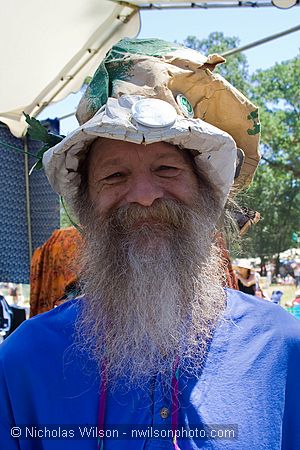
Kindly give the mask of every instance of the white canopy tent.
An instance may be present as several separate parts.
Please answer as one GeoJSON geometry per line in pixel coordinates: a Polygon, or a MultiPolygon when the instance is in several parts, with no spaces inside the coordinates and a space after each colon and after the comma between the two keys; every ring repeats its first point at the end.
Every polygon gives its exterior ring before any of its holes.
{"type": "MultiPolygon", "coordinates": [[[[47,106],[62,99],[72,92],[78,91],[86,77],[92,75],[104,55],[111,46],[123,37],[133,37],[138,34],[140,27],[139,9],[175,8],[188,8],[269,6],[281,0],[251,0],[210,0],[195,2],[176,0],[163,0],[152,2],[144,0],[130,0],[126,2],[119,0],[53,0],[49,3],[38,0],[9,0],[1,10],[0,23],[0,39],[2,67],[0,73],[0,121],[8,125],[12,133],[19,138],[27,130],[22,112],[35,116],[47,106]]],[[[291,6],[299,0],[284,0],[285,4],[291,6]]]]}
{"type": "Polygon", "coordinates": [[[297,261],[299,260],[300,256],[300,248],[291,248],[279,254],[281,260],[293,260],[297,259],[297,261]]]}
{"type": "Polygon", "coordinates": [[[38,0],[10,0],[1,11],[0,26],[2,38],[1,43],[1,53],[2,69],[0,73],[0,120],[9,126],[13,134],[20,137],[26,128],[22,114],[23,110],[31,115],[35,115],[52,102],[59,101],[71,92],[79,90],[86,76],[91,75],[95,70],[100,60],[111,46],[124,36],[132,37],[138,34],[140,26],[140,20],[137,7],[125,6],[106,0],[51,0],[51,2],[42,2],[38,0]]]}

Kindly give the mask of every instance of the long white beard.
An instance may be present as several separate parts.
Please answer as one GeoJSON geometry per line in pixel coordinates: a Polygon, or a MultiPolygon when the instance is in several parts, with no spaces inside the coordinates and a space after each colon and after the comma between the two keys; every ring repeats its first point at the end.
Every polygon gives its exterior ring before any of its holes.
{"type": "Polygon", "coordinates": [[[192,209],[173,200],[158,200],[150,207],[145,208],[137,205],[131,205],[112,211],[108,217],[98,218],[91,206],[85,206],[81,212],[84,222],[86,244],[82,256],[82,279],[85,297],[83,308],[76,325],[76,342],[81,350],[88,353],[97,363],[100,371],[105,358],[108,381],[112,384],[120,378],[127,380],[128,384],[141,385],[157,373],[170,374],[176,357],[191,374],[198,372],[203,360],[217,320],[225,305],[225,296],[223,288],[223,272],[218,250],[212,243],[215,222],[218,215],[217,206],[211,195],[202,195],[192,209]]]}

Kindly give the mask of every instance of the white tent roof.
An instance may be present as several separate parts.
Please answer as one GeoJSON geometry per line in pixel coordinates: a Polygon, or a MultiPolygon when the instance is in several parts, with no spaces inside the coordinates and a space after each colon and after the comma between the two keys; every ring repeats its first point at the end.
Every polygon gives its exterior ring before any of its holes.
{"type": "Polygon", "coordinates": [[[287,259],[289,260],[294,259],[300,257],[300,249],[298,248],[291,248],[279,254],[280,258],[281,259],[287,259]]]}
{"type": "Polygon", "coordinates": [[[123,37],[133,37],[138,34],[140,27],[139,8],[173,7],[205,7],[248,6],[252,3],[263,6],[271,4],[271,0],[208,0],[196,2],[176,0],[149,1],[143,0],[128,0],[127,2],[115,0],[52,0],[48,2],[37,0],[9,0],[1,10],[0,21],[0,46],[2,67],[0,73],[0,120],[9,126],[13,134],[21,136],[26,128],[22,111],[34,116],[51,103],[59,101],[72,92],[78,91],[86,77],[93,74],[100,61],[111,46],[123,37]]]}
{"type": "Polygon", "coordinates": [[[35,115],[51,102],[60,100],[70,93],[79,90],[86,76],[92,74],[108,49],[116,42],[123,37],[132,37],[138,34],[140,26],[140,20],[137,8],[124,6],[108,0],[52,0],[48,2],[37,0],[11,0],[6,2],[0,16],[1,44],[1,57],[2,67],[0,73],[0,120],[8,125],[15,136],[21,136],[25,128],[22,112],[24,111],[31,115],[35,115]]]}

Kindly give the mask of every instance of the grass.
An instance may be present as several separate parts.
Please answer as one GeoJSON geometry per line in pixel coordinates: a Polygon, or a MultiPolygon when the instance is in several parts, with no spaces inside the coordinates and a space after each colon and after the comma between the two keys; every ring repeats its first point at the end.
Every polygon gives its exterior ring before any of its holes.
{"type": "Polygon", "coordinates": [[[286,303],[290,303],[295,297],[296,287],[295,285],[286,284],[288,285],[282,284],[271,284],[268,289],[267,287],[266,289],[266,278],[262,277],[261,276],[260,283],[261,287],[265,294],[266,293],[270,298],[271,296],[273,291],[276,290],[280,290],[284,293],[281,299],[281,306],[285,307],[286,303]]]}

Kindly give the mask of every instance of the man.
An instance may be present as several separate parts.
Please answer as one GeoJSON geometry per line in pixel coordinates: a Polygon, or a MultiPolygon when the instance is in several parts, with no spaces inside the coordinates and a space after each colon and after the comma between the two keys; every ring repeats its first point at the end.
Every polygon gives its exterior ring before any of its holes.
{"type": "Polygon", "coordinates": [[[44,166],[49,180],[55,190],[63,195],[78,217],[85,241],[82,253],[82,272],[83,296],[28,321],[1,347],[1,442],[4,449],[141,449],[297,449],[300,443],[297,413],[300,402],[299,365],[300,324],[282,309],[263,300],[223,288],[221,253],[214,244],[214,236],[223,219],[224,207],[235,177],[238,187],[249,183],[259,158],[257,152],[259,127],[256,108],[227,82],[212,72],[214,65],[224,60],[216,55],[207,58],[192,50],[157,40],[124,40],[114,47],[101,64],[79,106],[78,116],[82,126],[44,155],[44,166]],[[241,168],[242,157],[237,145],[245,152],[245,162],[241,168]]]}

